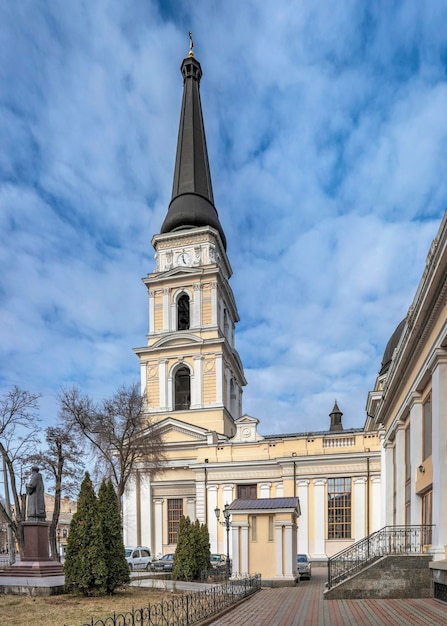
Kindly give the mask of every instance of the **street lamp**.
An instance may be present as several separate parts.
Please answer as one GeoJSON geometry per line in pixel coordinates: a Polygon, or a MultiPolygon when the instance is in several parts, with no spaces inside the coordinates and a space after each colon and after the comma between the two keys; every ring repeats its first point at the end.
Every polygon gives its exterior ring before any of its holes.
{"type": "Polygon", "coordinates": [[[61,561],[61,551],[60,534],[60,527],[58,527],[57,530],[58,548],[58,560],[61,561]]]}
{"type": "Polygon", "coordinates": [[[219,519],[220,517],[220,510],[217,506],[214,511],[217,519],[221,524],[225,526],[226,530],[226,538],[227,542],[226,543],[227,547],[226,562],[226,574],[228,579],[230,576],[230,568],[229,545],[230,521],[231,512],[230,512],[228,503],[226,503],[223,510],[224,520],[222,523],[219,519]]]}

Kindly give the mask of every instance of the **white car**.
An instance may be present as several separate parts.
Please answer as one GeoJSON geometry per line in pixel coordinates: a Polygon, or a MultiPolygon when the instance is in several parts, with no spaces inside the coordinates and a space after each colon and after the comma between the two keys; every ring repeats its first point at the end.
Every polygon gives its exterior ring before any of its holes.
{"type": "Polygon", "coordinates": [[[300,575],[300,579],[304,578],[311,579],[311,563],[308,555],[304,554],[297,554],[297,568],[300,575]]]}
{"type": "Polygon", "coordinates": [[[139,570],[150,570],[152,559],[151,552],[149,548],[145,546],[139,546],[135,547],[125,547],[125,554],[127,562],[128,562],[130,571],[139,570]]]}

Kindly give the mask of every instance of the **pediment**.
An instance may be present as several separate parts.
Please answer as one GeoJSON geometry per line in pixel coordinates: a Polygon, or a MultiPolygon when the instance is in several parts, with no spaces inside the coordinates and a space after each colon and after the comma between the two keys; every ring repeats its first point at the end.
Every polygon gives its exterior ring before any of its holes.
{"type": "Polygon", "coordinates": [[[238,425],[244,426],[245,425],[255,425],[259,424],[259,420],[258,419],[248,415],[249,414],[245,414],[235,420],[235,424],[238,425]]]}
{"type": "Polygon", "coordinates": [[[163,346],[172,346],[190,344],[203,344],[203,339],[202,339],[191,333],[187,333],[176,331],[174,335],[169,335],[161,338],[150,347],[157,348],[163,346]]]}
{"type": "Polygon", "coordinates": [[[166,443],[182,443],[203,441],[207,441],[207,435],[208,431],[204,429],[170,417],[169,417],[154,425],[154,428],[160,432],[163,438],[166,443]]]}
{"type": "Polygon", "coordinates": [[[203,273],[203,269],[196,267],[176,267],[164,273],[163,276],[164,277],[184,276],[191,274],[197,275],[197,273],[203,273]]]}

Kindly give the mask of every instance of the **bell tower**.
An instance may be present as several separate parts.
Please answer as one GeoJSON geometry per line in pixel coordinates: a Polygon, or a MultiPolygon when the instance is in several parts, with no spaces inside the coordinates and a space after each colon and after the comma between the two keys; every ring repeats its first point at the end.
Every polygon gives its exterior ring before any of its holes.
{"type": "Polygon", "coordinates": [[[232,271],[226,252],[226,239],[214,203],[200,96],[201,65],[194,57],[191,38],[189,56],[182,61],[183,91],[171,203],[159,233],[153,237],[152,244],[155,250],[155,270],[142,280],[148,289],[150,329],[146,346],[134,350],[140,361],[142,390],[146,396],[147,412],[158,422],[168,417],[231,437],[237,432],[233,421],[242,415],[242,388],[246,384],[241,360],[234,346],[234,330],[239,318],[235,301],[229,282],[232,271]]]}

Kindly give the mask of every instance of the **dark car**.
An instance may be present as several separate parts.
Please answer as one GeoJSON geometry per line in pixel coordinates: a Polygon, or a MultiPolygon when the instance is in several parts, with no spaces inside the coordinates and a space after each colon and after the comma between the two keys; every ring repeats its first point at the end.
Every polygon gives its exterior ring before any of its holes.
{"type": "Polygon", "coordinates": [[[152,571],[161,572],[172,572],[173,569],[174,555],[173,553],[169,553],[156,560],[152,562],[151,567],[152,571]]]}
{"type": "Polygon", "coordinates": [[[297,568],[300,575],[300,579],[304,578],[311,579],[311,563],[308,555],[304,554],[297,554],[297,568]]]}

